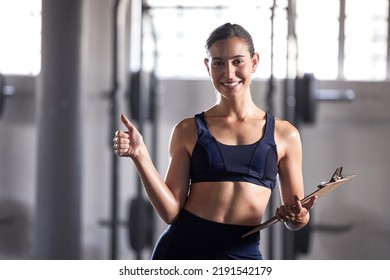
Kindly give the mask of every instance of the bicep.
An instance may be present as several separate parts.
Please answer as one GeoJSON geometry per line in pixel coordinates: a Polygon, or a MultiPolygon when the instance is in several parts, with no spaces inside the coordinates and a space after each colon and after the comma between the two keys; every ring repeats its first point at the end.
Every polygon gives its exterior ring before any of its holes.
{"type": "Polygon", "coordinates": [[[170,189],[175,198],[179,205],[179,208],[182,208],[186,200],[188,193],[189,188],[190,166],[190,156],[186,148],[186,143],[181,131],[176,128],[173,132],[171,138],[169,148],[169,152],[170,158],[166,176],[165,181],[167,185],[170,189]]]}

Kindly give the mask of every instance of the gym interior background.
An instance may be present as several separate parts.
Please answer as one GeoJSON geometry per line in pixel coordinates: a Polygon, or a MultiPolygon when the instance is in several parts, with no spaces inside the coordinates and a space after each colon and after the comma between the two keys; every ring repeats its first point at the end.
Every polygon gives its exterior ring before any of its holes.
{"type": "MultiPolygon", "coordinates": [[[[241,24],[251,32],[261,59],[259,70],[254,77],[252,93],[257,104],[279,117],[288,119],[301,130],[304,160],[303,167],[306,193],[314,192],[319,182],[329,180],[336,167],[343,166],[345,175],[356,173],[357,177],[346,185],[319,200],[312,214],[312,221],[305,231],[293,234],[286,232],[280,224],[261,232],[262,248],[266,259],[390,259],[389,183],[390,149],[390,39],[389,0],[382,0],[186,1],[96,0],[0,0],[0,6],[0,172],[0,259],[147,259],[153,244],[165,226],[147,202],[135,170],[129,159],[118,159],[112,153],[112,141],[114,130],[122,128],[118,118],[121,112],[127,113],[142,131],[160,172],[164,176],[168,161],[167,148],[172,126],[182,118],[191,116],[215,102],[214,92],[203,64],[205,39],[213,28],[228,21],[241,24]]],[[[273,196],[270,208],[279,205],[278,191],[273,196]]]]}

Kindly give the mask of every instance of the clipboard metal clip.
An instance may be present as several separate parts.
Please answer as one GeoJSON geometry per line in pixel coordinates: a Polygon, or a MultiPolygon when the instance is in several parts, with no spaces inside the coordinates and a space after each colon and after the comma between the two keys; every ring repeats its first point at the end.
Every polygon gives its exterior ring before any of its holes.
{"type": "Polygon", "coordinates": [[[330,180],[328,181],[330,182],[324,182],[326,181],[321,182],[317,187],[320,189],[324,187],[328,184],[331,183],[336,182],[344,178],[342,174],[343,167],[338,167],[335,171],[330,180]]]}

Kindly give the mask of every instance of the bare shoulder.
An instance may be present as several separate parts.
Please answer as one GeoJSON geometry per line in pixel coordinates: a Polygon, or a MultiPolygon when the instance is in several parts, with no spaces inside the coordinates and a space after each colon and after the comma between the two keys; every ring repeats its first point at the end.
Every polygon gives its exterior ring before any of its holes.
{"type": "Polygon", "coordinates": [[[275,140],[277,147],[279,160],[286,158],[287,155],[295,154],[299,154],[301,150],[301,141],[299,132],[297,128],[289,122],[285,120],[277,119],[275,121],[275,140]]]}
{"type": "Polygon", "coordinates": [[[286,120],[275,118],[275,136],[280,140],[291,140],[295,138],[300,138],[298,129],[296,127],[286,120]]]}
{"type": "Polygon", "coordinates": [[[179,147],[177,146],[185,147],[189,153],[191,151],[197,140],[197,127],[194,116],[190,118],[187,118],[182,120],[176,124],[173,128],[171,138],[171,149],[173,145],[174,146],[179,147]]]}
{"type": "Polygon", "coordinates": [[[190,118],[187,118],[182,120],[175,125],[173,129],[173,132],[178,134],[182,136],[189,134],[191,134],[196,133],[197,129],[194,116],[190,118]]]}

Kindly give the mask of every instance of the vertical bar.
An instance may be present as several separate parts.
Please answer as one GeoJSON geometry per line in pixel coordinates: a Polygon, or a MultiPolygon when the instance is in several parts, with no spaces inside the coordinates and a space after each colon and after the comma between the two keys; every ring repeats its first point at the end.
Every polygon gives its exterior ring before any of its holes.
{"type": "Polygon", "coordinates": [[[340,0],[339,13],[339,39],[338,60],[338,79],[344,79],[344,70],[345,50],[345,18],[346,20],[345,10],[346,0],[340,0]]]}
{"type": "MultiPolygon", "coordinates": [[[[275,88],[274,87],[274,77],[273,73],[274,67],[273,69],[274,55],[274,21],[276,4],[276,0],[274,0],[272,5],[271,8],[271,56],[270,58],[271,62],[270,75],[268,83],[267,102],[267,109],[270,114],[274,114],[273,102],[272,101],[275,88]]],[[[274,239],[273,238],[274,234],[273,233],[273,228],[269,228],[268,235],[268,252],[269,256],[267,257],[270,259],[274,259],[273,248],[274,239]]],[[[274,197],[272,194],[269,201],[268,208],[269,216],[272,217],[274,205],[274,197]]]]}
{"type": "MultiPolygon", "coordinates": [[[[117,121],[117,103],[118,79],[118,16],[120,0],[115,0],[113,8],[113,15],[112,30],[113,34],[112,67],[112,91],[110,96],[111,122],[110,138],[111,138],[114,133],[116,129],[117,121]]],[[[111,245],[110,256],[112,260],[117,259],[118,251],[117,253],[118,219],[118,199],[119,193],[118,178],[119,174],[118,169],[118,158],[113,152],[112,157],[112,172],[111,215],[111,245]]],[[[110,139],[110,144],[112,144],[110,139]]]]}
{"type": "Polygon", "coordinates": [[[390,77],[390,0],[388,0],[388,13],[387,22],[388,26],[387,29],[387,78],[389,81],[390,77]]]}
{"type": "Polygon", "coordinates": [[[42,65],[40,78],[41,88],[38,98],[39,106],[38,137],[37,196],[34,254],[36,259],[80,259],[80,240],[81,178],[82,174],[81,153],[80,149],[82,141],[80,114],[81,109],[80,70],[81,42],[81,23],[82,1],[76,0],[61,1],[49,0],[42,0],[42,65]]]}

